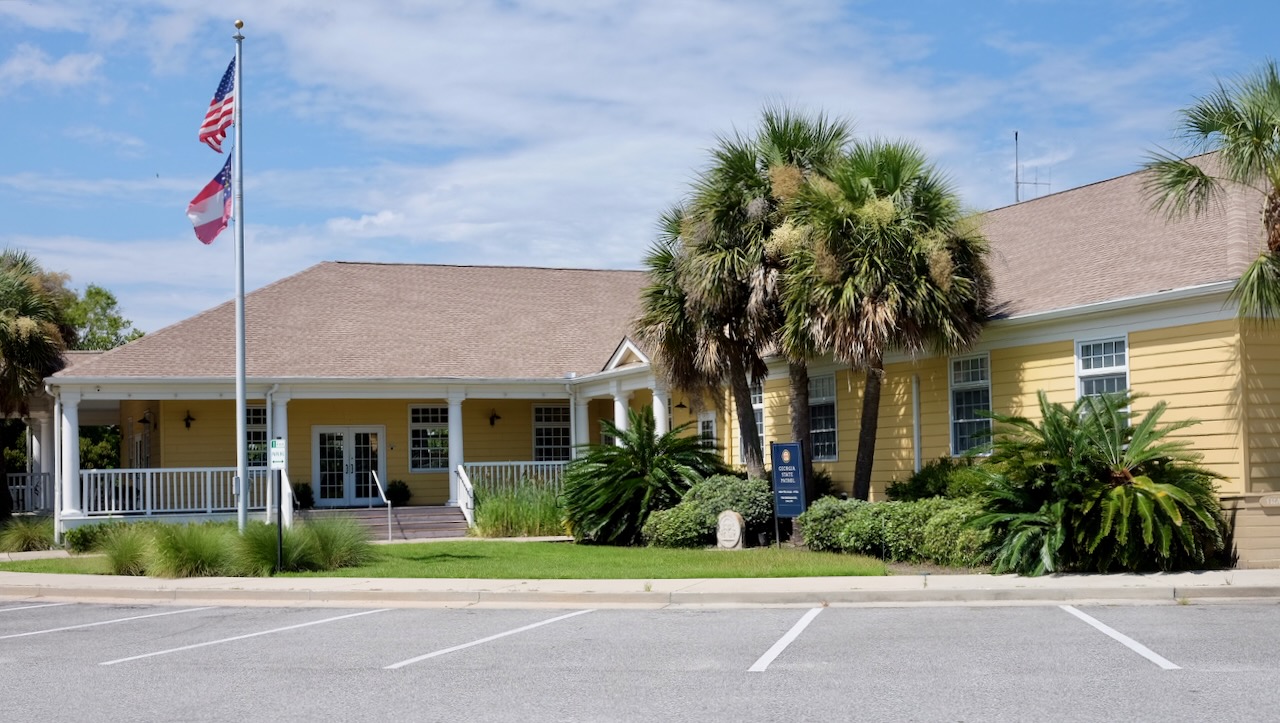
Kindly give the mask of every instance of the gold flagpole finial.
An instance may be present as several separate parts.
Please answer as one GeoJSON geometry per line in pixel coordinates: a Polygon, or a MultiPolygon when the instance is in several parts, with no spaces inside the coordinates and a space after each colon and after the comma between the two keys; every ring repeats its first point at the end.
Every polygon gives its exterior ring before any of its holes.
{"type": "Polygon", "coordinates": [[[237,29],[238,30],[242,29],[244,24],[242,20],[237,19],[234,24],[237,29]]]}

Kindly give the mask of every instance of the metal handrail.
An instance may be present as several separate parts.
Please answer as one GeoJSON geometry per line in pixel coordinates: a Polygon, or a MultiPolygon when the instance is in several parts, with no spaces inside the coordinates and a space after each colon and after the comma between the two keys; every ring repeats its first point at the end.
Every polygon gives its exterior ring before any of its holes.
{"type": "Polygon", "coordinates": [[[470,479],[463,465],[459,465],[457,469],[457,473],[459,481],[460,495],[459,505],[470,528],[475,526],[474,519],[474,507],[475,491],[470,479]]]}
{"type": "Polygon", "coordinates": [[[375,483],[379,495],[385,504],[387,509],[387,519],[388,541],[392,540],[392,506],[386,494],[378,477],[376,470],[370,470],[371,476],[375,483]]]}

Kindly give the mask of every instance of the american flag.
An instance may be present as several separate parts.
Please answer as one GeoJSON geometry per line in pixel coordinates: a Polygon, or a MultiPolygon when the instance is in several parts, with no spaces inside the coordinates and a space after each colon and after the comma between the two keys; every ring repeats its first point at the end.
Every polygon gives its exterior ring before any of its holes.
{"type": "Polygon", "coordinates": [[[207,144],[214,150],[221,153],[222,142],[226,136],[226,128],[233,124],[235,99],[234,77],[235,71],[235,62],[233,58],[220,82],[198,133],[198,140],[207,144]]]}

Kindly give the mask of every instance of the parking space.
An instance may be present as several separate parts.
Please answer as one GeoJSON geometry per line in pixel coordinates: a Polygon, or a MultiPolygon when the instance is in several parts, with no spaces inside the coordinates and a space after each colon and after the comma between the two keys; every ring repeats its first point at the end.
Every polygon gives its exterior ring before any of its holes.
{"type": "Polygon", "coordinates": [[[392,714],[427,719],[465,713],[475,719],[630,719],[661,716],[684,718],[737,710],[743,719],[849,717],[852,704],[869,716],[919,718],[1144,717],[1161,712],[1181,718],[1200,706],[1215,716],[1231,710],[1241,714],[1278,701],[1272,687],[1254,682],[1276,679],[1279,605],[1151,606],[1076,606],[1087,617],[1176,664],[1168,670],[1064,607],[788,608],[634,610],[213,608],[8,602],[0,604],[0,686],[17,705],[61,719],[120,718],[189,719],[234,717],[382,719],[392,714]],[[69,686],[75,686],[76,714],[56,706],[69,686]]]}

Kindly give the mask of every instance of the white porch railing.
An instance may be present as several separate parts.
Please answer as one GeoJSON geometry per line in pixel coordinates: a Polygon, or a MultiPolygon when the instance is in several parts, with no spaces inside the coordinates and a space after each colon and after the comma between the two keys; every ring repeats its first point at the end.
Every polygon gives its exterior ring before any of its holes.
{"type": "Polygon", "coordinates": [[[474,513],[475,503],[475,492],[474,487],[465,469],[465,465],[459,465],[457,471],[459,483],[459,498],[458,503],[469,528],[475,527],[474,513]]]}
{"type": "MultiPolygon", "coordinates": [[[[236,510],[237,502],[233,487],[236,471],[234,467],[219,468],[165,468],[109,470],[82,470],[80,474],[82,511],[86,515],[138,515],[231,512],[236,510]]],[[[249,472],[248,505],[249,510],[265,510],[269,499],[268,485],[270,477],[268,468],[251,468],[249,472]]]]}
{"type": "Polygon", "coordinates": [[[522,484],[532,484],[559,490],[562,484],[564,468],[567,462],[468,462],[461,465],[473,487],[483,492],[511,490],[522,484]]]}
{"type": "Polygon", "coordinates": [[[52,510],[53,504],[52,474],[47,473],[7,473],[7,484],[14,503],[14,512],[34,512],[52,510]]]}

